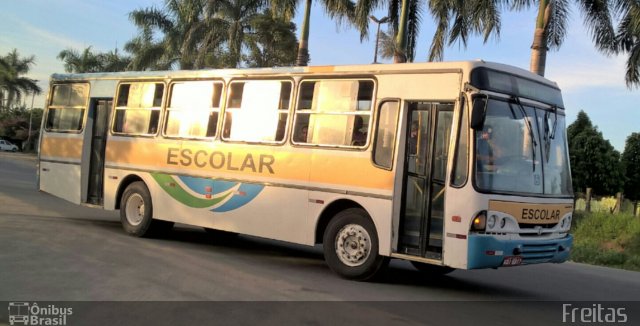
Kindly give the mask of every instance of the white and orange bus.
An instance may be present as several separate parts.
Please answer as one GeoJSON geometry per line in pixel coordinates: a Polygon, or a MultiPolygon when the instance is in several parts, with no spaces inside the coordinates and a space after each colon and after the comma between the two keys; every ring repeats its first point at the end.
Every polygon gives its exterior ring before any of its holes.
{"type": "Polygon", "coordinates": [[[219,70],[62,74],[52,76],[39,152],[39,189],[73,202],[119,211],[125,232],[140,237],[172,228],[174,221],[221,232],[238,233],[308,245],[322,244],[328,266],[343,277],[362,280],[371,278],[392,258],[409,260],[420,270],[441,274],[456,269],[471,269],[566,261],[572,245],[571,226],[573,200],[562,97],[557,84],[518,68],[481,61],[464,62],[219,70]]]}

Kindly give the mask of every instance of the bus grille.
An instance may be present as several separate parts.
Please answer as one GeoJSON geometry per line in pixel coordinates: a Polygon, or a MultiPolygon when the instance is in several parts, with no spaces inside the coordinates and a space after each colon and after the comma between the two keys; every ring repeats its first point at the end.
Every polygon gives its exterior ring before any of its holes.
{"type": "Polygon", "coordinates": [[[522,249],[523,264],[527,264],[542,263],[550,261],[558,251],[558,243],[547,243],[543,244],[523,244],[522,249]]]}

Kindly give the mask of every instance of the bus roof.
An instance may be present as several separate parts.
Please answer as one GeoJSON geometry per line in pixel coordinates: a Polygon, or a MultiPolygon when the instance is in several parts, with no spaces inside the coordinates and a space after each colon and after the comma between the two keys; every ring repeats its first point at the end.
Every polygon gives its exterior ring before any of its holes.
{"type": "Polygon", "coordinates": [[[71,80],[125,79],[152,78],[213,78],[257,76],[262,75],[266,76],[311,75],[319,75],[323,74],[332,75],[344,73],[378,74],[412,72],[430,72],[458,70],[468,73],[476,67],[485,67],[528,78],[557,88],[557,84],[545,78],[520,68],[504,64],[479,60],[471,61],[439,62],[384,64],[348,65],[293,67],[220,69],[182,70],[160,71],[136,71],[114,72],[70,74],[52,74],[51,79],[56,81],[71,80]]]}

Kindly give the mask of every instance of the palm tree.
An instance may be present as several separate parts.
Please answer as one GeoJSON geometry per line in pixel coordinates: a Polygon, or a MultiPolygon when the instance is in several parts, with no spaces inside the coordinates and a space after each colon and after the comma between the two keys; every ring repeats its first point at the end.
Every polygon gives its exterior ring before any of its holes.
{"type": "MultiPolygon", "coordinates": [[[[535,1],[527,0],[518,0],[513,2],[513,8],[516,9],[537,5],[538,9],[533,40],[530,66],[530,70],[535,73],[544,76],[546,63],[546,54],[549,49],[559,49],[566,37],[566,28],[568,21],[570,8],[570,4],[568,0],[539,0],[535,1]]],[[[612,18],[611,1],[603,0],[576,0],[575,2],[582,12],[587,29],[592,35],[595,44],[598,49],[603,50],[610,49],[615,39],[615,32],[613,27],[612,18]]]]}
{"type": "Polygon", "coordinates": [[[70,48],[62,51],[56,57],[64,62],[65,71],[71,73],[87,73],[103,71],[101,63],[100,56],[95,54],[91,50],[91,45],[82,51],[82,53],[70,48]]]}
{"type": "Polygon", "coordinates": [[[108,72],[114,72],[125,71],[131,62],[131,58],[127,56],[123,56],[118,53],[118,49],[117,48],[114,50],[106,53],[102,53],[98,54],[99,60],[101,64],[101,71],[108,72]]]}
{"type": "Polygon", "coordinates": [[[83,50],[81,54],[77,51],[71,48],[62,51],[58,54],[58,58],[64,62],[65,71],[71,73],[111,72],[124,71],[130,63],[131,58],[119,55],[117,49],[106,53],[94,53],[89,46],[83,50]]]}
{"type": "Polygon", "coordinates": [[[628,53],[629,56],[626,65],[626,69],[625,80],[628,88],[640,87],[640,2],[632,0],[620,0],[614,5],[620,15],[621,19],[617,27],[616,34],[615,43],[610,52],[617,53],[628,53]]]}
{"type": "Polygon", "coordinates": [[[136,10],[130,13],[130,18],[140,30],[140,34],[125,45],[125,49],[134,55],[129,67],[136,70],[153,69],[197,69],[207,67],[237,67],[241,64],[243,50],[246,46],[246,34],[251,28],[251,21],[268,3],[263,0],[165,0],[165,10],[158,9],[154,7],[136,10]]]}
{"type": "Polygon", "coordinates": [[[393,58],[396,52],[400,52],[396,49],[397,46],[395,36],[392,29],[387,31],[388,32],[382,31],[380,32],[379,43],[379,48],[378,53],[382,59],[388,59],[393,58]]]}
{"type": "Polygon", "coordinates": [[[0,58],[0,107],[10,108],[21,100],[23,96],[30,94],[39,94],[42,90],[37,84],[36,80],[21,76],[28,73],[30,69],[35,63],[35,56],[21,58],[16,48],[15,49],[5,56],[0,58]]]}
{"type": "Polygon", "coordinates": [[[294,23],[282,17],[275,17],[267,11],[251,19],[251,30],[247,36],[247,46],[249,50],[247,55],[243,56],[247,65],[251,67],[265,67],[290,66],[294,64],[296,57],[297,39],[295,33],[296,27],[294,23]]]}
{"type": "MultiPolygon", "coordinates": [[[[356,17],[355,12],[355,4],[350,0],[321,0],[321,4],[330,18],[337,20],[338,24],[343,23],[345,20],[354,22],[356,17]]],[[[309,61],[309,42],[310,16],[312,0],[305,0],[305,5],[302,26],[300,32],[298,51],[296,62],[296,66],[307,66],[309,61]]],[[[293,16],[297,8],[298,0],[270,0],[273,12],[278,13],[289,19],[293,16]]]]}
{"type": "MultiPolygon", "coordinates": [[[[534,6],[538,8],[535,24],[533,40],[531,48],[530,71],[543,76],[545,73],[547,50],[556,50],[560,48],[567,35],[566,30],[570,12],[571,0],[494,0],[482,1],[473,1],[486,18],[500,18],[500,10],[504,7],[514,10],[520,10],[534,6]]],[[[590,33],[597,48],[603,52],[611,51],[615,40],[615,32],[613,26],[614,1],[606,0],[574,0],[575,4],[582,12],[586,29],[590,33]]],[[[493,25],[499,30],[501,21],[496,20],[493,25]]]]}
{"type": "MultiPolygon", "coordinates": [[[[394,55],[394,62],[400,62],[413,61],[415,57],[415,51],[422,21],[422,13],[428,11],[435,21],[436,29],[432,40],[428,57],[428,61],[442,60],[445,46],[450,45],[458,41],[466,46],[470,34],[483,34],[485,43],[491,35],[499,35],[500,27],[500,17],[496,9],[503,0],[476,0],[472,1],[452,0],[432,0],[428,1],[410,0],[386,0],[391,28],[390,32],[395,36],[394,55]]],[[[361,33],[362,38],[366,37],[368,30],[368,17],[375,8],[385,5],[385,0],[359,0],[356,6],[356,23],[361,33]]]]}
{"type": "Polygon", "coordinates": [[[125,49],[134,55],[129,67],[136,70],[155,69],[169,69],[177,66],[181,69],[191,69],[200,68],[205,59],[201,53],[209,51],[212,44],[209,40],[216,37],[211,35],[219,34],[220,30],[210,25],[205,13],[206,6],[216,1],[204,0],[165,0],[165,11],[154,7],[135,10],[130,13],[129,17],[140,30],[140,34],[125,45],[125,49]]]}
{"type": "Polygon", "coordinates": [[[238,67],[242,60],[243,49],[246,45],[248,33],[251,29],[251,23],[266,6],[266,2],[262,0],[220,0],[211,2],[212,4],[209,8],[209,14],[213,24],[220,26],[221,29],[227,31],[224,39],[229,54],[227,59],[233,67],[238,67]]]}

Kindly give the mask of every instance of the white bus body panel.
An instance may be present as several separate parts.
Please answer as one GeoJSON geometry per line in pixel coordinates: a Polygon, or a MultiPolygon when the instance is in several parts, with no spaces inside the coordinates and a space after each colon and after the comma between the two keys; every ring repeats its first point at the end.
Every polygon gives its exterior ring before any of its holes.
{"type": "Polygon", "coordinates": [[[80,185],[81,169],[80,163],[61,163],[42,161],[40,163],[40,190],[69,201],[76,204],[80,204],[81,200],[81,189],[80,185]]]}
{"type": "Polygon", "coordinates": [[[41,149],[39,169],[40,177],[39,189],[43,191],[77,204],[81,204],[81,179],[82,169],[81,162],[84,133],[50,133],[43,130],[43,137],[44,149],[41,149]],[[57,147],[56,152],[65,156],[51,156],[47,154],[48,148],[57,147]]]}

